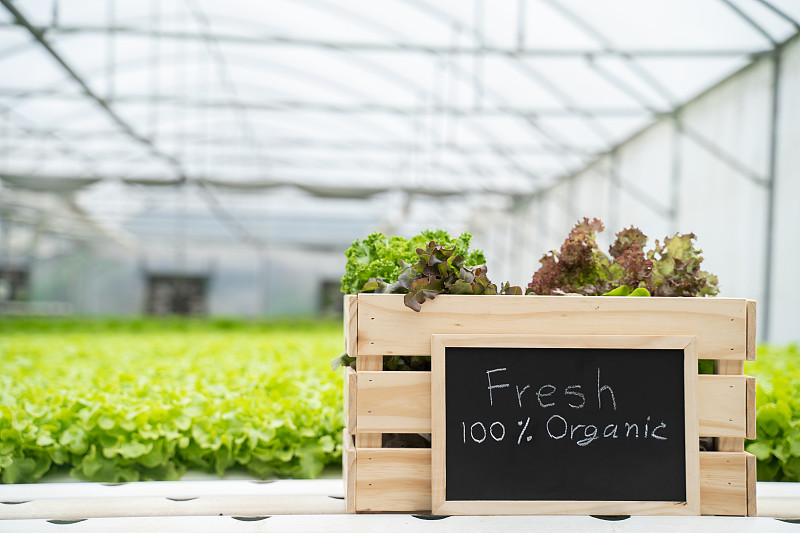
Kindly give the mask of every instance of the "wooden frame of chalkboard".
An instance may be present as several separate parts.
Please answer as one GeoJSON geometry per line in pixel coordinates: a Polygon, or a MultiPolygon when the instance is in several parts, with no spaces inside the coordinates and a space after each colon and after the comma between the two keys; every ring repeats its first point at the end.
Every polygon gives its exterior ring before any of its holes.
{"type": "Polygon", "coordinates": [[[696,338],[688,336],[597,335],[435,335],[431,335],[432,509],[435,514],[563,514],[700,515],[700,473],[698,445],[697,364],[696,338]],[[639,418],[606,424],[591,425],[585,415],[600,416],[603,399],[607,403],[602,417],[631,415],[639,418]],[[630,357],[639,358],[632,372],[644,372],[649,384],[633,383],[622,376],[630,357]],[[587,367],[593,383],[573,384],[580,376],[564,378],[579,367],[587,367]],[[654,411],[644,418],[651,403],[656,409],[671,409],[667,416],[654,411]],[[642,386],[657,393],[642,397],[642,386]],[[447,397],[455,405],[448,414],[447,397]],[[448,437],[459,444],[448,448],[448,437]],[[448,397],[448,374],[453,381],[448,397]],[[558,415],[551,409],[561,403],[558,415]],[[676,430],[675,418],[684,424],[676,430]],[[548,372],[561,375],[541,376],[548,372]]]}

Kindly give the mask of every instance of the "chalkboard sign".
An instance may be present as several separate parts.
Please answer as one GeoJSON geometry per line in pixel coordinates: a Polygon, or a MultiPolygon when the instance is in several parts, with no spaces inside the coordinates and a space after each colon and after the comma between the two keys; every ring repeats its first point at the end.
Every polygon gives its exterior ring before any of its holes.
{"type": "Polygon", "coordinates": [[[699,514],[699,469],[697,400],[697,358],[694,337],[662,336],[582,336],[432,335],[432,508],[436,514],[699,514]]]}

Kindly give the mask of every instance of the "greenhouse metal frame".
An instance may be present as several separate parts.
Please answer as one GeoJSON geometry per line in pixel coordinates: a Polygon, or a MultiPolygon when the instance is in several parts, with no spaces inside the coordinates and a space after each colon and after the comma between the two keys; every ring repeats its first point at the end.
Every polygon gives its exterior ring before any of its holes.
{"type": "Polygon", "coordinates": [[[537,0],[455,3],[402,0],[378,7],[367,2],[277,1],[260,6],[183,0],[149,3],[0,0],[0,153],[0,251],[7,264],[30,261],[33,256],[59,257],[66,250],[113,242],[135,265],[172,262],[172,268],[213,270],[212,260],[197,252],[208,246],[241,246],[274,270],[281,254],[324,256],[331,265],[352,239],[373,230],[405,234],[427,227],[468,228],[481,246],[504,263],[489,266],[494,276],[524,283],[543,251],[557,247],[576,218],[601,215],[612,233],[633,222],[654,239],[676,231],[694,231],[722,281],[723,295],[758,298],[762,338],[779,340],[794,319],[784,311],[799,294],[774,294],[787,283],[784,265],[798,257],[782,242],[798,218],[785,203],[797,198],[799,163],[788,159],[800,133],[791,124],[800,114],[793,89],[798,87],[800,8],[788,0],[709,0],[683,3],[673,13],[662,3],[537,0]],[[757,208],[729,225],[744,235],[725,237],[723,226],[704,219],[682,190],[704,186],[693,170],[700,159],[712,175],[731,180],[757,208]],[[734,83],[754,77],[757,88],[718,112],[721,117],[745,106],[758,124],[752,152],[691,118],[734,83]],[[666,151],[632,175],[629,162],[656,145],[666,151]],[[152,259],[152,247],[160,247],[170,260],[152,259]],[[659,179],[647,174],[657,158],[659,179]]]}

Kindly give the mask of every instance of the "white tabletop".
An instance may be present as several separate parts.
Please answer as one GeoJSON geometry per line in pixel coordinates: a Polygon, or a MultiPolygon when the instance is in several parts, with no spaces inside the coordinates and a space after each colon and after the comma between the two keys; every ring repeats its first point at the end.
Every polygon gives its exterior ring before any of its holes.
{"type": "Polygon", "coordinates": [[[317,480],[283,480],[265,483],[251,480],[209,480],[129,483],[117,485],[69,482],[22,485],[0,485],[0,532],[111,532],[115,533],[168,531],[176,533],[231,532],[325,531],[346,533],[411,531],[464,533],[501,530],[505,533],[519,531],[543,533],[573,531],[602,532],[647,532],[656,533],[725,531],[725,533],[779,531],[800,533],[800,524],[786,520],[800,518],[800,483],[757,483],[758,518],[726,517],[635,517],[615,521],[585,516],[457,516],[435,519],[429,517],[401,514],[345,514],[342,479],[317,480]]]}

